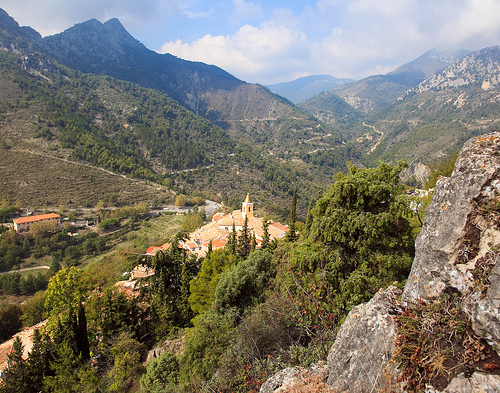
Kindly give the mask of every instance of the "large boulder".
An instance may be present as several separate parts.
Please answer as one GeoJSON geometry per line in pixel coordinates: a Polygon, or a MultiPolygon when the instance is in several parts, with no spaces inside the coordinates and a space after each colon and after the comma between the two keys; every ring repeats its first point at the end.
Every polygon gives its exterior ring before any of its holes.
{"type": "Polygon", "coordinates": [[[357,306],[352,309],[339,331],[335,342],[330,350],[327,363],[328,367],[328,385],[343,391],[355,392],[368,392],[386,388],[394,384],[396,373],[395,365],[390,363],[397,336],[397,327],[394,316],[401,312],[397,298],[401,294],[401,290],[395,287],[390,287],[385,290],[380,290],[369,302],[357,306]]]}
{"type": "Polygon", "coordinates": [[[416,241],[416,254],[409,278],[403,292],[403,301],[414,302],[419,298],[428,299],[437,297],[444,291],[453,291],[460,295],[464,309],[472,321],[476,334],[487,339],[493,347],[500,347],[500,284],[500,253],[497,248],[500,243],[500,132],[497,131],[468,141],[458,156],[454,171],[450,178],[442,178],[438,180],[432,201],[427,210],[422,229],[416,241]]]}

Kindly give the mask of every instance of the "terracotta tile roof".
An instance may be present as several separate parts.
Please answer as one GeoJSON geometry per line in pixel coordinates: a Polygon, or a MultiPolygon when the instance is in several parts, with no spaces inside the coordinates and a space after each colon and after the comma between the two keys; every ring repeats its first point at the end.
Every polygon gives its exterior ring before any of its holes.
{"type": "MultiPolygon", "coordinates": [[[[245,220],[242,215],[242,210],[235,210],[229,214],[216,213],[213,217],[211,222],[192,232],[187,240],[179,245],[189,251],[201,256],[205,255],[210,241],[212,241],[212,248],[215,249],[224,247],[232,229],[233,221],[238,232],[243,227],[245,220]]],[[[247,222],[250,234],[255,234],[257,241],[257,246],[260,246],[263,235],[263,218],[256,217],[252,215],[248,217],[247,222]]],[[[270,221],[268,231],[271,239],[283,237],[288,230],[288,226],[270,221]]],[[[171,246],[167,244],[160,248],[165,249],[171,246]]],[[[248,194],[245,203],[250,203],[248,194]]]]}
{"type": "Polygon", "coordinates": [[[13,223],[18,224],[33,222],[49,219],[56,219],[60,218],[60,215],[54,213],[51,213],[47,214],[32,216],[23,217],[16,219],[13,220],[13,223]]]}
{"type": "Polygon", "coordinates": [[[225,246],[227,243],[227,239],[223,238],[224,239],[214,239],[212,242],[212,249],[217,249],[225,247],[225,246]]]}
{"type": "Polygon", "coordinates": [[[153,247],[149,247],[146,251],[146,254],[151,255],[155,255],[158,250],[160,250],[160,247],[152,246],[153,247]]]}

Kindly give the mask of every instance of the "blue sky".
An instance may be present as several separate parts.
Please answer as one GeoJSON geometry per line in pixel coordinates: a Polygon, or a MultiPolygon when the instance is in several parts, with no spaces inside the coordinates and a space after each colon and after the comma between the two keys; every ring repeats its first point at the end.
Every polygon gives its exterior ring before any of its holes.
{"type": "Polygon", "coordinates": [[[375,74],[386,73],[411,60],[436,46],[475,50],[488,46],[500,44],[500,0],[267,0],[50,0],[0,0],[0,6],[22,25],[30,25],[44,36],[58,33],[77,23],[93,18],[103,21],[117,17],[131,34],[149,48],[160,53],[171,53],[181,58],[215,64],[247,82],[267,84],[288,81],[307,75],[321,74],[358,79],[375,74]]]}

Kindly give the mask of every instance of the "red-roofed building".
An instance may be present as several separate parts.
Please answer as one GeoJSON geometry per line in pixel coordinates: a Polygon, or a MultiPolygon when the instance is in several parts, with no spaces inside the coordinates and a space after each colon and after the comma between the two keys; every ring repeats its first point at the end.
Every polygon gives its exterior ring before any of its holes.
{"type": "MultiPolygon", "coordinates": [[[[264,233],[263,228],[263,218],[255,217],[253,205],[248,194],[245,200],[242,204],[242,209],[234,211],[228,214],[218,213],[213,216],[212,221],[191,233],[186,241],[182,243],[184,249],[199,256],[204,256],[208,250],[209,241],[212,241],[212,249],[223,248],[226,244],[233,227],[233,222],[236,232],[242,231],[246,217],[249,232],[256,237],[257,243],[257,247],[260,247],[264,233]]],[[[288,230],[288,226],[269,221],[268,233],[271,240],[275,239],[283,238],[288,230]]]]}
{"type": "Polygon", "coordinates": [[[46,214],[33,216],[23,217],[13,220],[14,226],[14,230],[18,233],[27,232],[34,223],[41,222],[54,222],[58,225],[60,225],[60,215],[53,213],[46,214]]]}

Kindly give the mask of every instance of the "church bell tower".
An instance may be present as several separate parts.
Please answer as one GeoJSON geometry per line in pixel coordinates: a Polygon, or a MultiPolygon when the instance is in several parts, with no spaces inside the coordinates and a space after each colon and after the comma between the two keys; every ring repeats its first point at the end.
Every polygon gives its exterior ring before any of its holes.
{"type": "Polygon", "coordinates": [[[249,194],[247,194],[247,196],[245,200],[242,204],[242,217],[244,220],[247,216],[249,219],[253,217],[253,203],[250,202],[249,194]]]}

